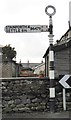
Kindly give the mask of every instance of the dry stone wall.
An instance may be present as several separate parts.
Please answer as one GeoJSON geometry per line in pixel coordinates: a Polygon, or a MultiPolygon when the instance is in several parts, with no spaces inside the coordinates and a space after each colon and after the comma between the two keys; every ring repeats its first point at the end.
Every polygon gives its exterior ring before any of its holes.
{"type": "MultiPolygon", "coordinates": [[[[26,78],[16,79],[18,78],[14,79],[15,78],[9,79],[7,78],[2,80],[2,112],[5,113],[18,113],[27,112],[38,111],[42,112],[40,111],[48,112],[49,110],[50,103],[49,96],[49,80],[46,78],[41,79],[39,78],[26,78]]],[[[56,83],[55,90],[56,88],[56,94],[55,103],[56,111],[62,111],[63,109],[63,104],[62,100],[63,102],[62,87],[61,88],[59,84],[58,85],[58,80],[56,83]]],[[[66,93],[66,100],[67,110],[71,110],[71,92],[70,88],[69,91],[67,88],[66,93]]]]}
{"type": "Polygon", "coordinates": [[[2,83],[2,105],[3,105],[2,107],[3,113],[12,112],[24,112],[39,111],[47,111],[49,108],[49,96],[48,98],[49,93],[48,80],[42,79],[38,80],[40,79],[32,79],[28,80],[30,79],[26,80],[28,79],[21,80],[23,79],[17,80],[13,80],[5,79],[7,80],[3,80],[2,83]]]}

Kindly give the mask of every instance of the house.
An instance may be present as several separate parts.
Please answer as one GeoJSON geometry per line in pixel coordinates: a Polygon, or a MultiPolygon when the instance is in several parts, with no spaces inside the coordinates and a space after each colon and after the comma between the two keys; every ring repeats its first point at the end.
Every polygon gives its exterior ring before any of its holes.
{"type": "Polygon", "coordinates": [[[45,63],[43,62],[41,63],[35,67],[34,72],[34,74],[41,75],[39,74],[43,74],[44,76],[45,72],[45,63]]]}
{"type": "Polygon", "coordinates": [[[30,63],[28,60],[27,63],[22,63],[22,68],[20,73],[20,77],[21,76],[27,77],[25,76],[30,77],[28,76],[33,77],[31,76],[35,77],[39,75],[40,73],[40,71],[44,71],[44,63],[43,62],[39,63],[30,63]]]}
{"type": "Polygon", "coordinates": [[[23,77],[30,77],[34,76],[33,69],[32,69],[28,67],[26,68],[22,67],[21,71],[20,72],[20,76],[23,77]]]}
{"type": "MultiPolygon", "coordinates": [[[[54,63],[55,73],[55,77],[58,77],[60,75],[71,74],[71,27],[69,27],[69,28],[65,34],[60,38],[61,39],[56,41],[56,44],[53,45],[54,55],[54,63]]],[[[44,59],[45,57],[45,76],[49,76],[49,47],[43,57],[44,59]]]]}
{"type": "Polygon", "coordinates": [[[22,63],[22,66],[25,68],[30,68],[34,70],[36,66],[37,66],[41,63],[30,63],[29,60],[25,63],[22,63]]]}

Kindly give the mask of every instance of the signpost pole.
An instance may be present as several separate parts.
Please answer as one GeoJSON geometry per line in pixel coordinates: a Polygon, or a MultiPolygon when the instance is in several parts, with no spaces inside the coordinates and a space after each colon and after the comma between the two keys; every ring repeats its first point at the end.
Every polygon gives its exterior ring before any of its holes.
{"type": "Polygon", "coordinates": [[[63,110],[66,111],[66,99],[65,92],[65,88],[63,88],[63,110]]]}
{"type": "Polygon", "coordinates": [[[53,27],[52,20],[52,16],[55,14],[56,10],[53,6],[50,5],[46,7],[45,11],[46,13],[49,17],[49,28],[48,29],[49,33],[48,38],[49,36],[49,73],[50,85],[50,89],[49,87],[50,93],[50,112],[53,113],[55,112],[55,86],[54,88],[55,84],[55,80],[53,79],[55,79],[54,74],[54,57],[53,44],[53,36],[54,38],[53,31],[53,27]],[[48,9],[50,8],[53,9],[53,13],[48,13],[47,10],[48,9]]]}

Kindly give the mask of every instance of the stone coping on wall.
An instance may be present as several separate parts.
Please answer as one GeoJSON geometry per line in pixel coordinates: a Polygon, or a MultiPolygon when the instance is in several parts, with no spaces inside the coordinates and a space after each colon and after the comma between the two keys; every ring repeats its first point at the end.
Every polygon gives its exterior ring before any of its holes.
{"type": "Polygon", "coordinates": [[[0,78],[0,80],[5,81],[9,81],[13,80],[11,81],[22,80],[49,80],[49,78],[47,77],[40,78],[38,77],[9,77],[11,78],[7,77],[9,78],[0,78]]]}

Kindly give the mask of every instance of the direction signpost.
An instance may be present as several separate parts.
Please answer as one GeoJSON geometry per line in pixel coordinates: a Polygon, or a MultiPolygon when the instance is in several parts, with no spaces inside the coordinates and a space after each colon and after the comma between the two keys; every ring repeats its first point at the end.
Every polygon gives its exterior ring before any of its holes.
{"type": "Polygon", "coordinates": [[[66,96],[65,96],[65,89],[70,89],[71,88],[71,82],[69,82],[69,81],[71,81],[71,75],[65,75],[60,79],[59,83],[63,86],[63,109],[66,110],[66,96]],[[68,81],[68,82],[67,82],[68,81]]]}
{"type": "Polygon", "coordinates": [[[50,112],[53,113],[55,112],[55,86],[54,88],[55,84],[55,80],[54,67],[54,56],[53,43],[53,36],[54,38],[53,31],[53,24],[52,17],[56,12],[56,10],[54,6],[49,5],[49,7],[48,5],[45,9],[45,13],[49,16],[49,36],[48,34],[49,40],[49,73],[50,87],[49,89],[50,93],[50,112]],[[50,9],[54,10],[53,11],[53,12],[50,13],[49,10],[50,9]]]}
{"type": "MultiPolygon", "coordinates": [[[[45,32],[49,32],[49,36],[48,34],[49,40],[49,72],[50,86],[50,112],[54,112],[55,110],[55,92],[54,81],[55,83],[54,78],[55,80],[54,73],[54,58],[53,43],[53,36],[54,38],[53,31],[52,17],[56,12],[56,10],[54,6],[49,5],[49,6],[46,7],[45,11],[46,13],[49,17],[49,29],[47,25],[11,25],[5,26],[5,27],[4,29],[6,33],[36,33],[45,32]],[[49,8],[54,10],[52,11],[54,12],[50,13],[46,10],[50,9],[49,8]]],[[[65,111],[66,109],[66,104],[65,89],[69,88],[67,89],[70,89],[71,87],[71,83],[68,81],[71,81],[71,75],[66,75],[62,77],[59,82],[63,87],[63,106],[65,111]]],[[[70,26],[71,24],[71,15],[69,15],[70,21],[70,26]]],[[[71,7],[71,3],[70,1],[70,5],[71,7]]]]}
{"type": "Polygon", "coordinates": [[[35,33],[44,32],[48,32],[48,26],[46,25],[9,25],[4,28],[4,29],[6,33],[35,33]]]}
{"type": "Polygon", "coordinates": [[[56,11],[55,7],[54,7],[50,5],[46,7],[45,10],[46,13],[49,17],[49,29],[47,25],[11,25],[5,26],[4,30],[5,30],[6,33],[34,33],[45,32],[49,32],[49,36],[48,34],[49,40],[49,49],[50,47],[49,52],[49,72],[50,86],[49,91],[50,89],[50,111],[51,113],[55,112],[55,91],[54,82],[55,84],[54,78],[55,80],[54,73],[54,58],[53,43],[53,36],[54,38],[53,32],[53,28],[52,17],[56,12],[56,11]],[[51,13],[50,13],[46,10],[51,9],[54,11],[51,13]]]}

